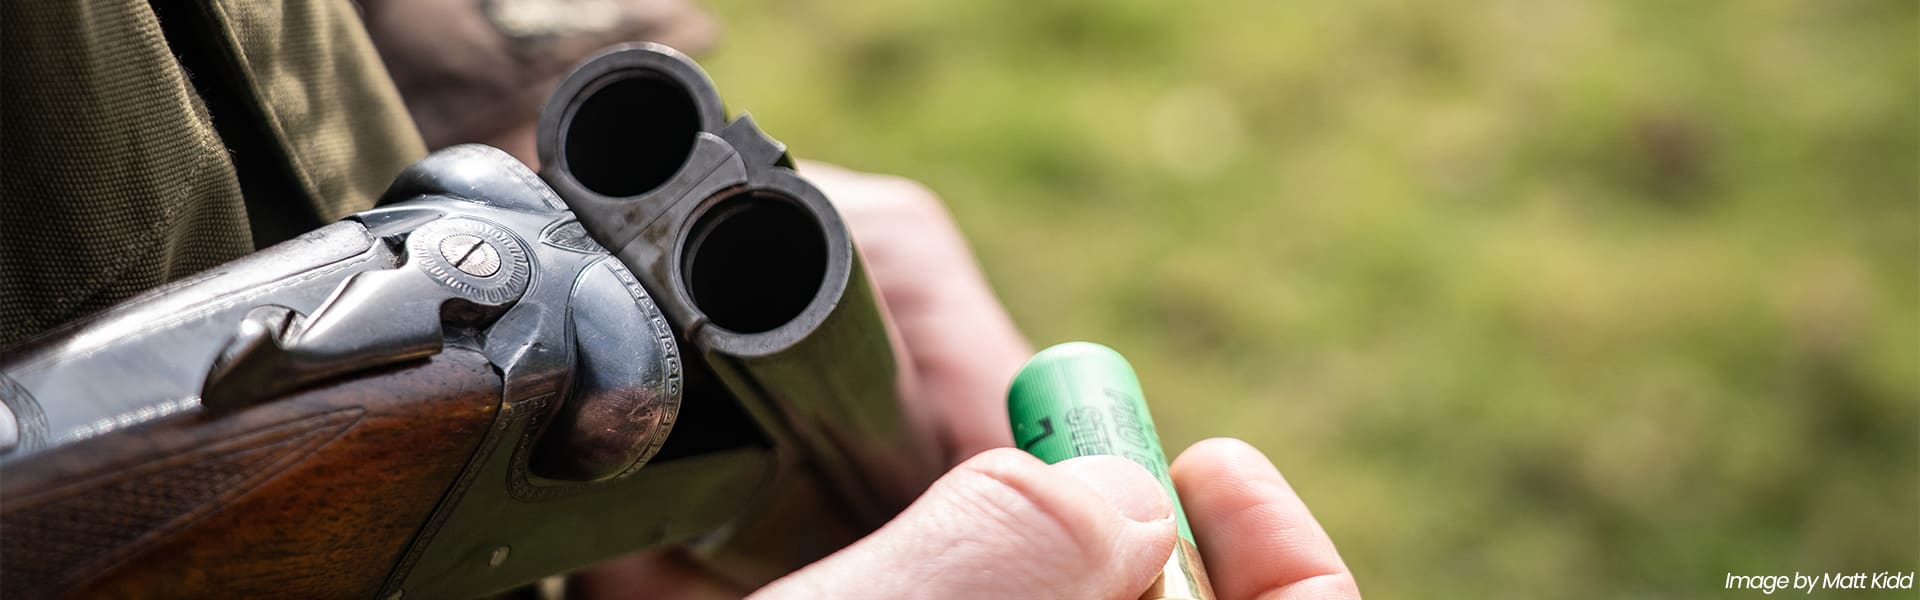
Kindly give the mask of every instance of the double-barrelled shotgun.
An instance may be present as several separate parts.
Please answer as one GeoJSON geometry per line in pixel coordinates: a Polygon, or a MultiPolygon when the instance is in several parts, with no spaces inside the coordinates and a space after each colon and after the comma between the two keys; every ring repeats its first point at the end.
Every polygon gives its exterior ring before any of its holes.
{"type": "Polygon", "coordinates": [[[436,152],[401,172],[376,208],[149,293],[0,353],[0,597],[309,597],[460,598],[507,589],[638,549],[684,543],[742,577],[768,577],[817,557],[878,524],[932,476],[911,447],[896,395],[898,364],[879,308],[847,230],[824,196],[796,172],[784,148],[744,116],[729,122],[709,78],[689,59],[660,45],[618,47],[587,62],[560,86],[540,120],[538,175],[498,149],[470,144],[436,152]]]}

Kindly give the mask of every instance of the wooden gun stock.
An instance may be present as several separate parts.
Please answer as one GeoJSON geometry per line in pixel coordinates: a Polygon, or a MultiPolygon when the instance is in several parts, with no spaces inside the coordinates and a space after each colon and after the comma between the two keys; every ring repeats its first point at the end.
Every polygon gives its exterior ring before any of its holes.
{"type": "Polygon", "coordinates": [[[452,346],[430,359],[317,388],[221,416],[198,411],[65,445],[33,460],[7,465],[0,475],[0,597],[12,599],[63,597],[272,597],[294,590],[311,597],[372,597],[489,430],[501,400],[502,381],[482,355],[452,346]]]}
{"type": "Polygon", "coordinates": [[[849,231],[823,193],[795,172],[785,148],[744,115],[729,121],[711,82],[693,61],[662,45],[631,45],[607,50],[567,79],[541,119],[539,175],[497,149],[467,144],[437,151],[400,173],[379,207],[145,295],[0,354],[0,421],[22,435],[0,438],[0,597],[465,597],[493,593],[649,546],[688,544],[744,581],[764,581],[821,556],[885,521],[938,472],[931,453],[912,451],[922,430],[901,411],[900,358],[849,231]],[[347,379],[292,394],[276,392],[345,375],[347,379]]]}

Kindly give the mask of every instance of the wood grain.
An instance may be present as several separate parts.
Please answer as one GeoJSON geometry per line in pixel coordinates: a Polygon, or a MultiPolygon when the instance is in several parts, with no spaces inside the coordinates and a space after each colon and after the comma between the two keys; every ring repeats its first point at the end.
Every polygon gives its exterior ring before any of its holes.
{"type": "Polygon", "coordinates": [[[489,429],[500,402],[501,381],[483,357],[467,350],[449,349],[433,359],[300,393],[224,416],[189,414],[80,442],[6,465],[0,476],[0,594],[8,598],[89,597],[363,597],[372,596],[489,429]]]}

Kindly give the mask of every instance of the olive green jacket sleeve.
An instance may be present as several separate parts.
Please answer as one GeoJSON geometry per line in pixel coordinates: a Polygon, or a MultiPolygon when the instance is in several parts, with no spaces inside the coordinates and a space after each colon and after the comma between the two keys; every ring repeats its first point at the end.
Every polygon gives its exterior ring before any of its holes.
{"type": "Polygon", "coordinates": [[[157,285],[189,275],[370,206],[396,172],[425,153],[423,145],[350,0],[66,0],[0,3],[0,347],[116,303],[157,285]]]}

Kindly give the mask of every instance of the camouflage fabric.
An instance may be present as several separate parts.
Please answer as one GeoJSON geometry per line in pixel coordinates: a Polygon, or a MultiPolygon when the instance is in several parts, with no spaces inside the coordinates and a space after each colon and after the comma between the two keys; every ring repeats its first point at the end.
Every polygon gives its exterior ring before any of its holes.
{"type": "Polygon", "coordinates": [[[371,205],[393,174],[425,150],[360,23],[356,7],[345,0],[246,2],[231,0],[72,0],[0,3],[0,210],[0,345],[11,344],[159,285],[208,268],[371,205]]]}
{"type": "Polygon", "coordinates": [[[642,40],[665,44],[692,55],[710,46],[717,34],[711,17],[688,0],[367,0],[365,23],[430,148],[476,141],[500,147],[530,163],[534,160],[533,128],[542,107],[561,79],[590,54],[613,44],[642,40]]]}
{"type": "Polygon", "coordinates": [[[0,3],[0,212],[0,348],[107,307],[155,286],[187,276],[372,206],[393,175],[430,148],[472,141],[492,143],[531,161],[533,124],[549,92],[574,64],[602,46],[632,40],[657,41],[695,52],[714,38],[712,21],[686,0],[175,0],[63,0],[0,3]]]}

